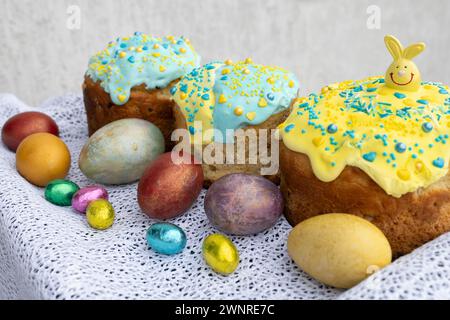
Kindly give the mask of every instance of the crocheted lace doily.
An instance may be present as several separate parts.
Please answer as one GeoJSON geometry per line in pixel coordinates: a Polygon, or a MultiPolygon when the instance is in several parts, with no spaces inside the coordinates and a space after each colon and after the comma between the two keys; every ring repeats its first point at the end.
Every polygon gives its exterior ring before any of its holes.
{"type": "MultiPolygon", "coordinates": [[[[97,231],[88,227],[85,218],[68,208],[57,207],[47,202],[43,197],[43,190],[26,182],[15,170],[15,154],[0,145],[0,298],[75,299],[320,299],[347,299],[446,298],[450,298],[450,235],[444,235],[407,256],[403,257],[352,289],[345,291],[329,288],[313,280],[295,266],[287,255],[286,242],[290,227],[283,217],[274,228],[256,236],[246,237],[231,237],[240,251],[241,262],[236,272],[228,277],[217,275],[204,263],[201,253],[202,240],[209,234],[216,231],[209,225],[203,210],[204,191],[189,212],[172,221],[184,229],[188,237],[188,245],[181,254],[169,257],[157,254],[147,247],[145,237],[146,229],[154,222],[141,213],[136,200],[136,184],[108,187],[111,201],[117,212],[117,218],[113,227],[105,231],[97,231]]],[[[87,138],[87,130],[82,98],[76,95],[68,95],[47,100],[39,109],[54,118],[59,126],[62,138],[68,145],[72,155],[72,166],[68,178],[82,186],[93,184],[80,173],[77,164],[78,155],[87,138]]],[[[11,95],[0,95],[0,126],[14,114],[32,109],[11,95]]]]}

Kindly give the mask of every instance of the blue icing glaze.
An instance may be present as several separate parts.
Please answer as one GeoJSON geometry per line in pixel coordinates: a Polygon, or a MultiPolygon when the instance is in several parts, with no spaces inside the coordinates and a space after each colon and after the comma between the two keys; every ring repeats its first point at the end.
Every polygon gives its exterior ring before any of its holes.
{"type": "Polygon", "coordinates": [[[214,141],[225,143],[234,141],[233,135],[225,129],[237,129],[245,127],[249,125],[256,125],[265,121],[272,115],[280,112],[288,108],[291,102],[296,96],[299,86],[298,81],[294,74],[277,67],[271,67],[250,63],[244,63],[242,62],[231,65],[223,65],[216,69],[216,74],[221,75],[225,69],[231,71],[227,73],[228,79],[224,81],[216,81],[213,88],[216,99],[216,105],[218,105],[218,100],[221,95],[227,96],[227,102],[232,104],[232,108],[215,108],[213,115],[213,119],[214,127],[221,132],[224,139],[223,141],[215,137],[214,141]],[[233,111],[238,107],[242,108],[244,114],[237,116],[233,111]],[[264,99],[266,105],[263,107],[258,106],[261,99],[264,99]]]}
{"type": "MultiPolygon", "coordinates": [[[[225,143],[234,141],[234,130],[251,125],[256,125],[265,121],[272,115],[289,108],[291,102],[296,96],[298,88],[298,81],[293,74],[280,68],[258,65],[251,62],[226,63],[216,61],[195,69],[184,76],[176,86],[178,90],[173,93],[174,98],[184,111],[185,117],[189,120],[202,121],[216,129],[215,133],[212,137],[214,141],[225,143]],[[186,109],[191,107],[199,101],[201,108],[203,103],[213,112],[200,108],[198,116],[186,109]]],[[[292,130],[288,126],[285,130],[292,130]]]]}
{"type": "Polygon", "coordinates": [[[111,42],[107,48],[93,56],[90,60],[88,69],[86,74],[94,81],[99,82],[105,91],[109,93],[114,104],[123,105],[128,101],[131,89],[135,86],[145,84],[147,89],[164,88],[171,82],[192,71],[195,67],[199,66],[200,58],[187,39],[171,37],[158,38],[137,32],[133,36],[126,38],[118,38],[115,42],[111,42]]]}

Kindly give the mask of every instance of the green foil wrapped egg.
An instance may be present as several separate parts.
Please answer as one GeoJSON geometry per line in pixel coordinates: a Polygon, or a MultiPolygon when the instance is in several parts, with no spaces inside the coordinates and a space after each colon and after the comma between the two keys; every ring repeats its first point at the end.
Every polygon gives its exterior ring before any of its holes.
{"type": "Polygon", "coordinates": [[[60,206],[71,206],[72,198],[76,192],[80,189],[78,185],[71,181],[67,180],[58,179],[52,181],[46,186],[45,191],[45,199],[53,204],[60,206]]]}
{"type": "Polygon", "coordinates": [[[207,237],[204,241],[202,250],[204,258],[206,262],[214,271],[223,275],[228,275],[234,272],[238,266],[239,262],[239,254],[237,249],[229,238],[221,234],[212,234],[207,237]]]}
{"type": "Polygon", "coordinates": [[[92,201],[89,205],[86,210],[86,216],[88,224],[94,229],[103,230],[110,228],[113,225],[115,217],[115,212],[110,202],[104,199],[100,199],[98,200],[92,201]]]}

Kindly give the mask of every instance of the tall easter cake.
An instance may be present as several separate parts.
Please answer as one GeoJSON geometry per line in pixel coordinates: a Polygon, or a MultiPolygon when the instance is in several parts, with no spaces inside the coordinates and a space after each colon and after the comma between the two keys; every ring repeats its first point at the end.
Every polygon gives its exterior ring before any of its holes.
{"type": "Polygon", "coordinates": [[[171,148],[170,134],[173,132],[174,120],[172,112],[173,101],[169,92],[169,88],[176,84],[179,78],[199,65],[200,58],[192,47],[189,40],[182,37],[178,38],[171,36],[160,38],[136,32],[133,36],[120,38],[108,44],[107,48],[97,53],[90,59],[83,86],[84,99],[89,129],[89,134],[93,134],[96,130],[113,121],[125,118],[139,118],[147,120],[159,127],[165,138],[167,150],[171,148]]]}
{"type": "Polygon", "coordinates": [[[292,225],[319,214],[338,212],[355,214],[371,221],[385,233],[396,255],[404,254],[445,232],[450,230],[450,178],[448,174],[450,122],[450,96],[448,86],[433,82],[422,82],[420,73],[412,59],[424,50],[424,43],[416,43],[404,49],[398,40],[391,36],[385,36],[385,43],[394,60],[383,77],[371,77],[358,81],[347,81],[324,87],[320,93],[297,99],[287,120],[280,127],[283,142],[280,149],[281,188],[286,201],[286,217],[292,225]]]}
{"type": "MultiPolygon", "coordinates": [[[[277,67],[272,67],[256,64],[249,58],[244,61],[234,63],[229,60],[222,62],[212,62],[194,70],[183,77],[171,90],[175,102],[174,109],[177,128],[183,128],[189,131],[191,145],[199,145],[203,149],[214,144],[216,148],[225,154],[226,145],[234,144],[234,154],[237,155],[236,130],[243,129],[244,133],[249,133],[250,129],[256,129],[256,136],[261,137],[259,129],[274,129],[285,120],[289,112],[291,103],[296,96],[298,88],[298,81],[292,73],[277,67]]],[[[203,158],[203,168],[206,186],[227,174],[240,172],[260,175],[263,164],[260,162],[261,149],[258,149],[257,163],[251,163],[249,156],[249,145],[248,140],[245,146],[246,163],[217,163],[203,158]]],[[[270,138],[267,133],[267,140],[268,154],[271,153],[270,138]]],[[[273,180],[277,180],[277,172],[266,176],[273,180]]]]}

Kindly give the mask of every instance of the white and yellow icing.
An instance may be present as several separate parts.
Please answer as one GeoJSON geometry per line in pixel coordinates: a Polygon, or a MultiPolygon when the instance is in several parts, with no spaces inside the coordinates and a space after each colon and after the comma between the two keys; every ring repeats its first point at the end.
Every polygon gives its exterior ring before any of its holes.
{"type": "Polygon", "coordinates": [[[171,93],[180,110],[186,119],[186,123],[191,135],[191,143],[207,144],[213,141],[223,143],[233,143],[234,130],[251,125],[256,125],[265,121],[272,115],[289,108],[291,102],[296,96],[298,88],[298,81],[293,74],[280,68],[255,64],[250,58],[243,61],[235,63],[229,60],[222,62],[212,62],[194,70],[180,79],[176,86],[171,89],[171,93]]]}
{"type": "Polygon", "coordinates": [[[400,43],[393,37],[387,36],[385,40],[394,60],[384,77],[372,77],[358,81],[347,81],[324,87],[320,94],[311,94],[307,97],[298,98],[294,104],[292,113],[280,127],[280,131],[284,144],[291,150],[305,154],[309,157],[313,171],[317,178],[325,182],[334,181],[347,165],[358,167],[373,179],[387,194],[397,197],[430,185],[447,174],[450,151],[450,96],[448,87],[439,83],[420,81],[420,73],[411,59],[425,48],[423,44],[416,44],[404,50],[400,43]],[[399,74],[399,70],[408,70],[399,74]]]}

